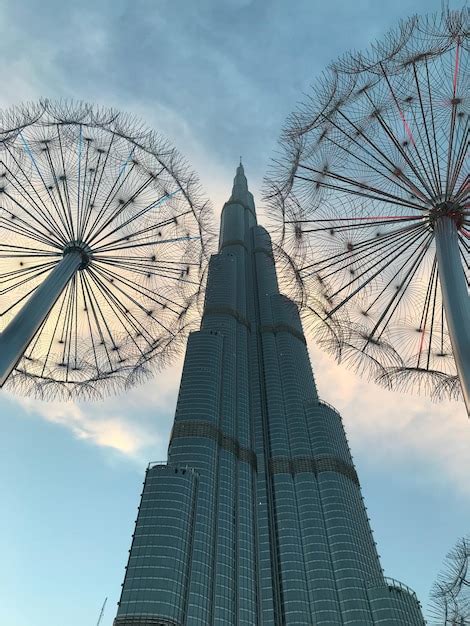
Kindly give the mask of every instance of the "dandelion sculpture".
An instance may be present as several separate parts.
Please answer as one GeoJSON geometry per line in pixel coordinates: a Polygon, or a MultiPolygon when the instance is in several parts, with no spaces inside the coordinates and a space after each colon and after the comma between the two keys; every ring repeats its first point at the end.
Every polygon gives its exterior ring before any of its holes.
{"type": "Polygon", "coordinates": [[[470,538],[462,537],[446,557],[443,570],[431,589],[430,600],[431,624],[442,626],[462,626],[470,623],[470,538]]]}
{"type": "Polygon", "coordinates": [[[469,10],[465,9],[431,18],[412,17],[366,54],[348,54],[332,65],[315,87],[311,96],[289,119],[281,140],[281,152],[268,178],[268,193],[273,213],[281,224],[281,246],[296,262],[297,285],[302,285],[305,308],[323,340],[338,356],[390,387],[418,387],[439,397],[463,395],[470,410],[470,302],[468,292],[470,273],[470,196],[468,156],[470,76],[469,38],[469,10]]]}
{"type": "Polygon", "coordinates": [[[43,398],[98,396],[108,389],[128,385],[166,360],[178,346],[190,319],[189,314],[197,300],[204,263],[205,217],[209,206],[201,200],[197,180],[182,162],[176,151],[154,134],[119,113],[80,104],[55,104],[45,101],[37,105],[13,108],[0,116],[0,299],[0,382],[43,398]]]}

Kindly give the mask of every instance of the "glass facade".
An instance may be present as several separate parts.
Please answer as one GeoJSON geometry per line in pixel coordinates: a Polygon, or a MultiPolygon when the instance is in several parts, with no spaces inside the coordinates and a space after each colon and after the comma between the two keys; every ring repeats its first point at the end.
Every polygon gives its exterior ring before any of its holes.
{"type": "Polygon", "coordinates": [[[270,239],[265,229],[257,225],[254,203],[241,164],[236,173],[232,195],[222,211],[219,251],[211,260],[201,329],[189,338],[166,465],[150,465],[147,471],[115,626],[326,626],[345,625],[422,626],[424,622],[416,595],[408,588],[383,576],[340,414],[318,398],[297,306],[279,292],[270,239]]]}

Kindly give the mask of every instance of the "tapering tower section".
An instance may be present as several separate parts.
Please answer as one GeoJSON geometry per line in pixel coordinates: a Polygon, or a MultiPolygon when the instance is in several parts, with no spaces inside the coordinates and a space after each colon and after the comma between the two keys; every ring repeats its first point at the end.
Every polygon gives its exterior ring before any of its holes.
{"type": "Polygon", "coordinates": [[[148,466],[115,626],[321,626],[352,625],[422,626],[424,622],[416,595],[404,585],[384,578],[366,513],[357,476],[338,411],[318,398],[300,318],[295,304],[279,292],[270,239],[266,230],[257,224],[254,202],[241,163],[236,172],[232,194],[222,211],[218,254],[211,257],[202,326],[189,337],[167,463],[148,466]]]}

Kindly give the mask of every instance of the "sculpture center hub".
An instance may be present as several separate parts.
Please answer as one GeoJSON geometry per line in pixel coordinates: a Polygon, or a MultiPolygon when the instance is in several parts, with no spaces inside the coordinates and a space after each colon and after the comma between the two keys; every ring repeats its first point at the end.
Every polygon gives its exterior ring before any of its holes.
{"type": "Polygon", "coordinates": [[[451,219],[455,222],[457,228],[461,228],[465,217],[462,207],[457,203],[451,200],[447,200],[438,203],[431,209],[430,214],[431,225],[434,225],[437,220],[442,217],[447,217],[451,219]]]}
{"type": "Polygon", "coordinates": [[[77,240],[74,240],[67,243],[63,250],[63,254],[64,258],[67,254],[74,252],[79,252],[82,258],[82,262],[80,266],[79,265],[79,270],[83,270],[87,267],[91,259],[92,255],[92,251],[89,245],[85,242],[77,240]]]}

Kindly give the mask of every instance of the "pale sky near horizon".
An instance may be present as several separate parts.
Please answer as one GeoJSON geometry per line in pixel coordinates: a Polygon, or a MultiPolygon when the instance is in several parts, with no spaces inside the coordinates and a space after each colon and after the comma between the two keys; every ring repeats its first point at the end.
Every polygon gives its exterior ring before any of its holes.
{"type": "MultiPolygon", "coordinates": [[[[328,63],[349,49],[360,49],[381,36],[403,16],[441,9],[441,0],[398,0],[390,4],[369,0],[319,2],[314,0],[87,0],[74,4],[58,0],[0,0],[0,65],[3,77],[0,108],[41,97],[81,99],[133,113],[169,139],[198,173],[217,215],[229,194],[240,154],[263,223],[262,180],[286,117],[328,63]]],[[[161,375],[128,393],[93,404],[44,403],[0,393],[1,454],[0,463],[2,513],[0,517],[0,625],[5,626],[95,626],[104,597],[109,597],[102,626],[112,626],[147,462],[165,460],[181,370],[181,359],[161,375]]],[[[434,404],[427,399],[384,391],[338,365],[311,343],[310,353],[320,395],[342,413],[385,573],[413,587],[426,607],[430,587],[450,547],[470,530],[470,428],[463,403],[434,404]]]]}

